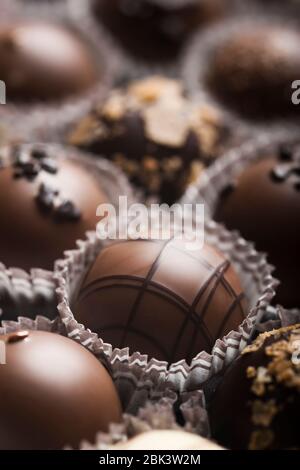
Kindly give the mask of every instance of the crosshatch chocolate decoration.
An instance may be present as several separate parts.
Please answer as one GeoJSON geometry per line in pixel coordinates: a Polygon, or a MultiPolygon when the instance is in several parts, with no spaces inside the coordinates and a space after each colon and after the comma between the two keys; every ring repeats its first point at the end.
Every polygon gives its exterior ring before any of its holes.
{"type": "Polygon", "coordinates": [[[248,346],[228,370],[213,399],[210,408],[210,415],[213,437],[222,444],[234,449],[264,450],[283,449],[299,449],[300,387],[300,371],[298,361],[299,357],[300,325],[288,327],[261,334],[254,343],[248,346]]]}
{"type": "Polygon", "coordinates": [[[0,260],[7,266],[17,266],[27,270],[37,267],[51,270],[56,259],[63,256],[64,251],[75,247],[76,240],[85,238],[87,230],[94,230],[99,220],[96,216],[96,210],[99,204],[107,202],[107,195],[101,190],[100,183],[90,170],[85,167],[83,162],[74,159],[62,158],[55,160],[57,156],[54,150],[46,149],[27,145],[12,147],[9,161],[2,160],[2,167],[0,167],[0,217],[2,221],[0,233],[0,260]]]}
{"type": "Polygon", "coordinates": [[[138,351],[160,360],[172,362],[184,359],[189,361],[202,350],[210,352],[216,340],[241,324],[247,313],[247,303],[239,280],[230,262],[217,250],[206,244],[203,249],[188,250],[186,246],[186,240],[171,239],[167,241],[142,240],[118,242],[102,250],[84,278],[77,298],[74,303],[74,315],[76,320],[100,335],[103,340],[110,343],[115,347],[123,348],[129,346],[131,353],[138,351]]]}
{"type": "Polygon", "coordinates": [[[300,307],[300,297],[298,285],[300,275],[300,253],[299,248],[300,226],[300,160],[299,147],[295,145],[283,145],[274,153],[270,152],[254,163],[250,164],[222,193],[219,198],[214,215],[215,220],[223,223],[231,230],[239,230],[243,237],[254,242],[258,250],[267,253],[268,261],[276,267],[275,276],[281,281],[275,301],[289,308],[300,307]]]}
{"type": "Polygon", "coordinates": [[[61,449],[68,444],[77,449],[84,438],[93,441],[98,431],[107,432],[110,424],[120,422],[122,418],[120,401],[112,380],[104,366],[89,352],[76,342],[57,334],[39,331],[21,331],[1,336],[0,341],[6,342],[6,364],[0,366],[0,450],[30,450],[61,449]]]}
{"type": "Polygon", "coordinates": [[[20,102],[26,102],[60,100],[85,91],[96,82],[98,73],[97,69],[93,62],[93,57],[88,45],[73,32],[62,26],[40,21],[23,21],[0,27],[0,75],[7,88],[7,94],[9,101],[20,102]]]}
{"type": "Polygon", "coordinates": [[[111,92],[106,101],[97,106],[74,127],[69,136],[69,143],[97,154],[102,155],[112,160],[125,171],[133,183],[144,189],[147,195],[159,195],[164,202],[173,202],[182,194],[188,183],[196,179],[205,167],[213,162],[221,148],[221,140],[226,138],[226,130],[221,121],[221,117],[215,109],[207,105],[192,102],[186,98],[180,82],[159,76],[155,76],[131,83],[126,89],[117,89],[111,92]]]}
{"type": "Polygon", "coordinates": [[[218,43],[211,53],[210,64],[208,63],[207,82],[213,93],[228,106],[245,116],[254,120],[261,119],[279,118],[300,115],[298,106],[292,104],[292,83],[300,76],[299,31],[284,26],[252,24],[251,26],[242,24],[236,32],[229,32],[228,36],[218,43]]]}
{"type": "Polygon", "coordinates": [[[158,61],[174,59],[186,39],[197,27],[206,24],[224,15],[225,3],[220,0],[91,0],[92,11],[97,19],[109,29],[119,40],[122,46],[127,52],[145,60],[151,60],[158,61]]]}

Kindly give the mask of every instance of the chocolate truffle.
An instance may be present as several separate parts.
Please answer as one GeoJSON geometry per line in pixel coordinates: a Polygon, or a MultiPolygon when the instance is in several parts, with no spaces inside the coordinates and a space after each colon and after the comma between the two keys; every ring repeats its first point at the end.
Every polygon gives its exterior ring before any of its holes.
{"type": "Polygon", "coordinates": [[[198,27],[211,22],[224,14],[224,2],[220,0],[91,0],[92,9],[95,16],[120,42],[123,48],[131,54],[144,60],[162,61],[174,58],[189,35],[198,27]]]}
{"type": "Polygon", "coordinates": [[[93,355],[78,344],[71,340],[53,333],[37,331],[22,331],[0,337],[1,344],[5,343],[6,355],[6,364],[0,366],[0,411],[1,415],[0,432],[0,450],[33,450],[60,449],[67,445],[77,448],[83,439],[94,441],[96,433],[100,431],[107,432],[110,423],[121,422],[121,405],[112,380],[106,369],[93,355]]]}
{"type": "Polygon", "coordinates": [[[246,240],[254,241],[257,249],[267,253],[269,262],[274,265],[276,269],[274,274],[281,282],[277,292],[276,301],[287,307],[300,307],[300,294],[298,285],[300,276],[300,252],[299,248],[300,226],[299,214],[300,210],[300,163],[299,152],[292,148],[284,146],[277,151],[262,155],[261,159],[251,164],[239,174],[235,180],[227,186],[221,194],[214,215],[215,220],[222,222],[231,230],[238,230],[246,240]]]}
{"type": "Polygon", "coordinates": [[[219,44],[215,48],[212,54],[207,80],[210,88],[225,104],[243,115],[252,119],[261,119],[277,118],[299,114],[299,107],[292,104],[292,82],[300,77],[300,57],[299,48],[300,36],[299,32],[286,27],[267,24],[242,28],[238,31],[232,33],[219,44]]]}
{"type": "Polygon", "coordinates": [[[126,442],[114,445],[109,450],[177,450],[226,450],[213,442],[198,435],[187,432],[176,430],[170,430],[168,431],[160,430],[158,431],[151,431],[142,433],[126,442]]]}
{"type": "Polygon", "coordinates": [[[210,353],[216,340],[239,326],[246,316],[246,301],[240,282],[230,262],[214,248],[206,244],[202,249],[195,245],[193,250],[188,248],[186,238],[166,240],[132,240],[121,242],[116,242],[102,250],[84,278],[74,305],[74,315],[77,321],[98,334],[105,341],[119,348],[130,347],[131,353],[137,351],[160,360],[174,362],[183,359],[189,361],[200,352],[204,350],[210,353]]]}
{"type": "Polygon", "coordinates": [[[181,195],[188,183],[195,179],[206,165],[210,164],[216,157],[227,134],[221,120],[221,116],[212,108],[204,104],[191,102],[185,96],[180,82],[157,76],[131,83],[126,89],[113,90],[106,101],[97,106],[75,126],[69,137],[69,143],[111,159],[127,173],[133,183],[143,188],[148,196],[159,195],[164,202],[172,203],[181,195]]]}
{"type": "Polygon", "coordinates": [[[97,71],[94,65],[92,54],[87,44],[74,32],[63,26],[35,21],[31,21],[2,26],[0,30],[0,77],[6,84],[8,102],[25,102],[59,100],[83,92],[93,85],[97,78],[97,71]]]}
{"type": "Polygon", "coordinates": [[[284,449],[299,449],[300,388],[299,350],[300,340],[300,324],[261,334],[252,345],[246,347],[242,354],[231,366],[217,390],[210,406],[210,417],[213,437],[224,446],[236,449],[263,450],[284,449]]]}
{"type": "Polygon", "coordinates": [[[54,159],[61,156],[62,152],[55,147],[48,146],[41,149],[37,146],[25,146],[11,147],[9,161],[5,162],[3,157],[0,169],[0,218],[1,222],[0,237],[0,260],[8,267],[15,266],[28,270],[33,267],[37,267],[51,270],[56,259],[63,256],[63,251],[76,247],[76,240],[85,238],[87,230],[94,230],[99,220],[96,216],[96,210],[99,204],[107,201],[107,197],[100,187],[99,181],[79,160],[64,158],[54,159]]]}

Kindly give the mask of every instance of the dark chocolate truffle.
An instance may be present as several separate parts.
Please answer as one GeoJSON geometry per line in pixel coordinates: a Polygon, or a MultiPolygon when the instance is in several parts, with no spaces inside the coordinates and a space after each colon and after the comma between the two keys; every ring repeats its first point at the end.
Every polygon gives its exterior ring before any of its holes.
{"type": "Polygon", "coordinates": [[[209,409],[213,437],[224,446],[236,449],[263,450],[284,449],[299,449],[300,387],[299,353],[300,337],[300,324],[261,334],[253,344],[247,347],[226,373],[214,396],[209,409]]]}
{"type": "Polygon", "coordinates": [[[292,82],[300,77],[300,55],[299,50],[300,36],[299,32],[286,27],[271,25],[260,26],[252,25],[252,27],[240,28],[240,32],[233,32],[228,38],[223,40],[213,51],[207,79],[210,87],[217,96],[226,104],[245,116],[251,118],[279,118],[299,113],[299,108],[292,103],[292,82]]]}
{"type": "Polygon", "coordinates": [[[97,71],[93,62],[93,57],[88,45],[73,32],[62,26],[40,22],[25,22],[0,27],[0,77],[6,84],[8,102],[17,101],[21,102],[59,100],[84,91],[95,83],[97,76],[97,71]]]}
{"type": "Polygon", "coordinates": [[[210,106],[189,101],[185,96],[180,82],[157,76],[131,83],[126,89],[112,91],[107,100],[97,106],[75,126],[69,137],[71,144],[111,159],[127,173],[133,183],[143,188],[147,196],[158,195],[164,202],[173,203],[182,193],[188,184],[198,176],[202,169],[216,158],[222,141],[224,143],[226,132],[221,120],[221,116],[210,106]]]}
{"type": "Polygon", "coordinates": [[[300,252],[299,248],[300,228],[300,163],[299,154],[291,148],[283,147],[279,149],[278,154],[268,154],[258,161],[251,164],[226,188],[220,196],[214,215],[215,220],[223,223],[231,230],[238,230],[246,240],[254,241],[257,249],[267,253],[269,262],[274,265],[276,269],[274,274],[281,282],[277,292],[276,301],[287,307],[300,307],[299,281],[300,275],[300,252]]]}
{"type": "Polygon", "coordinates": [[[132,54],[145,60],[154,60],[159,61],[169,59],[173,59],[188,36],[198,27],[220,17],[224,14],[225,4],[222,0],[91,0],[93,12],[98,19],[117,37],[124,48],[132,54]]]}
{"type": "Polygon", "coordinates": [[[96,210],[99,204],[107,201],[107,197],[101,189],[99,181],[79,160],[65,158],[53,159],[60,156],[60,151],[52,150],[47,145],[47,150],[41,150],[37,147],[20,146],[10,150],[13,155],[0,169],[0,218],[1,222],[0,237],[0,260],[7,266],[15,266],[28,270],[33,267],[37,267],[51,270],[56,259],[62,257],[64,250],[75,248],[76,240],[85,238],[87,230],[94,230],[99,220],[96,216],[96,210]]]}
{"type": "Polygon", "coordinates": [[[220,253],[209,245],[191,250],[187,248],[185,239],[155,240],[141,240],[117,242],[102,250],[85,277],[74,305],[74,317],[115,347],[130,347],[131,353],[137,351],[160,360],[171,362],[183,359],[190,360],[201,351],[205,350],[210,353],[215,341],[240,325],[246,314],[246,306],[245,297],[239,280],[230,262],[220,253]]]}
{"type": "Polygon", "coordinates": [[[1,415],[0,432],[0,450],[59,449],[66,445],[77,448],[83,439],[94,441],[96,433],[100,431],[107,432],[110,423],[121,422],[121,405],[114,385],[107,371],[92,354],[70,339],[52,333],[37,331],[23,331],[0,337],[0,341],[5,341],[6,351],[6,364],[0,366],[0,411],[1,415]]]}

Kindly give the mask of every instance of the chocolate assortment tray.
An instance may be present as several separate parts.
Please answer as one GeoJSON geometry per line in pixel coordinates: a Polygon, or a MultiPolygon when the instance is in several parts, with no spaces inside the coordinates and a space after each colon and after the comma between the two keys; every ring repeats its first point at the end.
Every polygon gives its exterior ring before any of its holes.
{"type": "Polygon", "coordinates": [[[300,411],[300,293],[300,134],[300,3],[296,1],[182,0],[1,0],[0,39],[0,201],[0,450],[92,450],[96,451],[171,450],[300,450],[298,423],[300,411]]]}

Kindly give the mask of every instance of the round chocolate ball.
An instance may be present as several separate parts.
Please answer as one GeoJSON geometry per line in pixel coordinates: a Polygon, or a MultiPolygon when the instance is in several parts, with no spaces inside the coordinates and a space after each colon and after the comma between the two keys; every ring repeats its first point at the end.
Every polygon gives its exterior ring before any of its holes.
{"type": "Polygon", "coordinates": [[[238,32],[233,32],[216,47],[212,53],[207,76],[208,85],[216,96],[228,106],[246,117],[253,119],[261,119],[277,118],[299,114],[299,108],[292,103],[292,82],[300,77],[300,57],[299,48],[300,36],[299,32],[287,27],[272,25],[267,25],[241,28],[238,32]]]}
{"type": "Polygon", "coordinates": [[[117,444],[111,447],[110,450],[155,450],[225,450],[213,442],[198,435],[187,432],[176,430],[158,430],[156,431],[151,431],[142,433],[126,442],[117,444]]]}
{"type": "Polygon", "coordinates": [[[126,88],[113,90],[104,102],[100,103],[73,127],[69,137],[69,143],[92,152],[96,155],[103,155],[112,160],[125,172],[134,184],[143,189],[147,196],[158,196],[163,202],[172,203],[180,197],[189,183],[199,175],[204,167],[212,163],[219,153],[222,144],[226,139],[227,133],[219,114],[214,108],[203,103],[191,102],[185,95],[181,82],[159,76],[154,76],[131,82],[126,88]]]}
{"type": "Polygon", "coordinates": [[[93,55],[87,44],[74,32],[63,26],[36,21],[30,21],[0,27],[0,78],[5,82],[7,90],[7,102],[24,102],[60,100],[85,91],[95,83],[98,73],[94,63],[93,55]]]}
{"type": "Polygon", "coordinates": [[[300,417],[300,383],[299,360],[300,326],[296,325],[291,327],[284,328],[261,334],[253,344],[247,347],[226,373],[213,398],[209,408],[212,433],[213,437],[224,446],[235,449],[263,450],[284,449],[299,449],[299,432],[298,425],[300,417]]]}
{"type": "Polygon", "coordinates": [[[121,43],[124,48],[132,54],[144,60],[150,60],[159,61],[173,59],[184,42],[195,29],[203,24],[207,24],[223,15],[225,3],[220,0],[92,0],[92,9],[95,16],[121,43]]]}
{"type": "Polygon", "coordinates": [[[0,337],[1,344],[5,346],[6,364],[0,366],[0,411],[1,415],[0,432],[0,449],[5,450],[60,449],[67,445],[77,448],[83,439],[94,441],[96,433],[100,431],[107,432],[110,424],[121,421],[121,405],[112,380],[106,369],[92,354],[70,339],[52,333],[37,331],[22,331],[0,337]]]}
{"type": "Polygon", "coordinates": [[[288,308],[300,307],[300,295],[298,285],[298,280],[300,276],[300,253],[299,249],[300,223],[299,215],[300,207],[300,160],[296,152],[285,146],[276,152],[263,155],[261,159],[251,164],[238,175],[236,179],[229,184],[220,195],[214,214],[214,219],[225,224],[228,229],[239,231],[245,239],[255,242],[257,250],[267,253],[269,262],[276,267],[274,274],[281,282],[275,300],[288,308]]]}
{"type": "Polygon", "coordinates": [[[245,296],[236,273],[230,262],[214,248],[206,244],[202,249],[195,245],[192,251],[187,245],[185,238],[165,240],[132,240],[114,243],[102,250],[84,278],[74,305],[74,317],[86,327],[97,333],[105,341],[119,348],[130,347],[131,353],[137,351],[160,360],[174,362],[183,359],[189,361],[200,352],[204,350],[210,353],[216,340],[240,325],[246,316],[246,305],[245,296]]]}
{"type": "Polygon", "coordinates": [[[99,204],[107,201],[107,195],[102,191],[98,180],[82,162],[74,159],[62,158],[55,160],[56,150],[40,150],[35,147],[20,146],[15,149],[15,153],[7,163],[0,164],[0,218],[1,222],[0,239],[0,260],[7,266],[15,266],[28,270],[33,267],[37,267],[51,270],[55,260],[62,257],[65,250],[75,248],[77,239],[83,239],[88,230],[94,230],[99,220],[96,216],[96,210],[99,204]]]}

